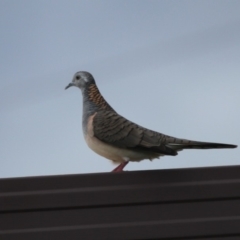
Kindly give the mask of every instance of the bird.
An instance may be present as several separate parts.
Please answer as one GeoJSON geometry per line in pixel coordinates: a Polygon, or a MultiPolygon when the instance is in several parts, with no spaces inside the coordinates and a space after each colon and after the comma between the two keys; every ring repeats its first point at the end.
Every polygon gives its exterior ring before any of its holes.
{"type": "Polygon", "coordinates": [[[207,142],[195,141],[173,137],[143,127],[133,122],[118,114],[108,103],[101,94],[93,76],[89,72],[83,71],[79,71],[74,74],[72,81],[64,88],[67,89],[74,86],[80,89],[82,93],[83,101],[82,128],[85,140],[90,149],[91,149],[98,154],[112,161],[119,165],[111,171],[114,172],[122,172],[125,166],[131,161],[136,162],[146,159],[152,160],[166,155],[169,156],[176,156],[179,151],[186,149],[211,149],[232,148],[236,148],[238,145],[207,142]]]}

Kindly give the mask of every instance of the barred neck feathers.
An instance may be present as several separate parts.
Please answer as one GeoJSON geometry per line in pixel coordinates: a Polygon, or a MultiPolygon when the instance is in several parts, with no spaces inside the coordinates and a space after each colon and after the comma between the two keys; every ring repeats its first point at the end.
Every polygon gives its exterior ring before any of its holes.
{"type": "Polygon", "coordinates": [[[112,107],[108,104],[101,94],[95,83],[91,83],[86,90],[85,94],[84,101],[86,104],[88,102],[91,106],[92,110],[103,110],[114,111],[112,107]]]}

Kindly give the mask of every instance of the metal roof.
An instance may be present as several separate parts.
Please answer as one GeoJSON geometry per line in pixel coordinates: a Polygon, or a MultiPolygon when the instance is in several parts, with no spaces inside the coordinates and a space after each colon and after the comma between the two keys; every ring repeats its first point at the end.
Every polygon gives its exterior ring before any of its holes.
{"type": "Polygon", "coordinates": [[[0,239],[7,240],[49,239],[53,240],[92,239],[196,239],[200,240],[215,239],[233,240],[240,239],[240,166],[229,166],[225,167],[194,168],[183,169],[140,171],[117,173],[105,173],[70,175],[0,179],[0,239]]]}

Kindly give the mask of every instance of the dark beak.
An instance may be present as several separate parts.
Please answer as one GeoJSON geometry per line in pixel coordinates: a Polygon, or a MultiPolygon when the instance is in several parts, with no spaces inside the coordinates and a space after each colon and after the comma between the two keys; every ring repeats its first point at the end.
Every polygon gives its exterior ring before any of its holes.
{"type": "Polygon", "coordinates": [[[74,83],[69,83],[65,88],[65,90],[69,88],[70,87],[75,86],[74,83]]]}

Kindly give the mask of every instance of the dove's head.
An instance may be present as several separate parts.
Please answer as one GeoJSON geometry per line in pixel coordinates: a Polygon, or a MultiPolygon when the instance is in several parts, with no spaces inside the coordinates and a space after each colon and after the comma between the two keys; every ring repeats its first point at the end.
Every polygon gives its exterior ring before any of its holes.
{"type": "Polygon", "coordinates": [[[74,86],[80,88],[82,90],[86,89],[89,85],[94,84],[95,84],[95,81],[92,75],[88,72],[82,71],[80,71],[76,73],[75,74],[73,77],[72,82],[67,85],[65,89],[69,89],[67,88],[74,86]]]}

